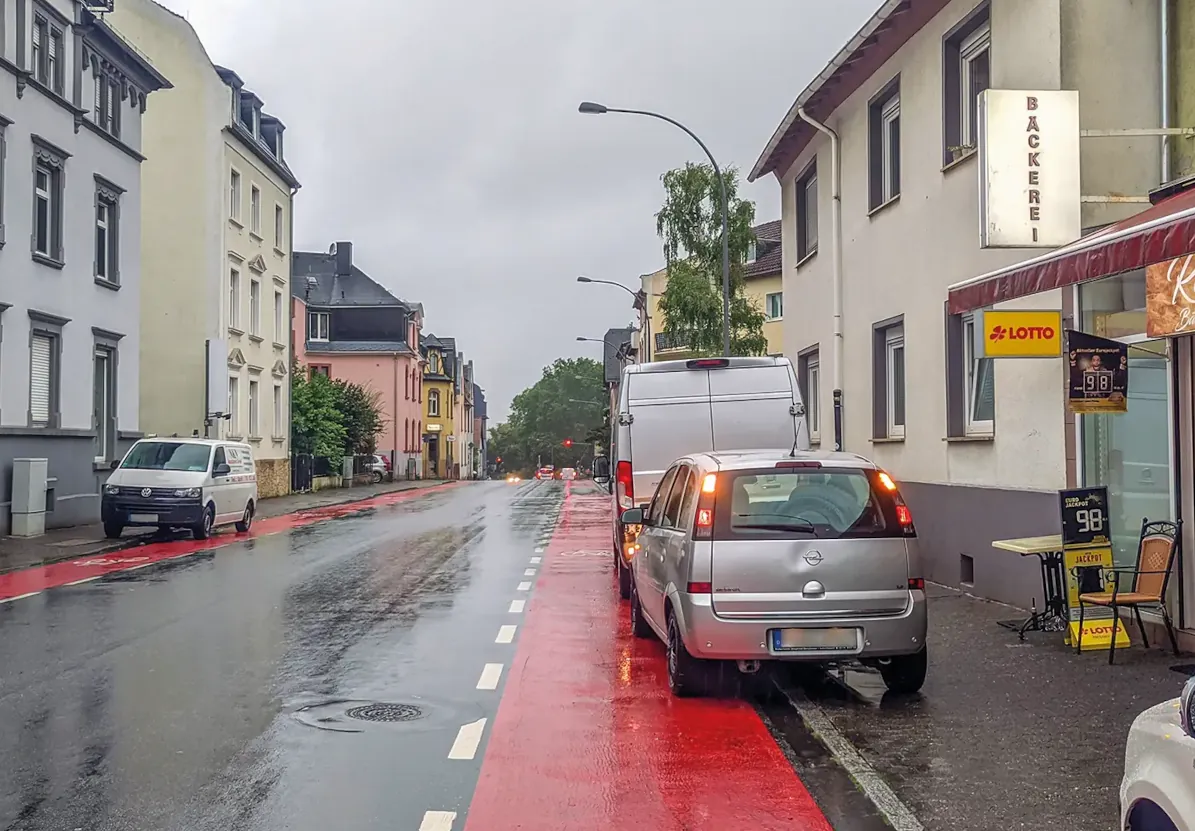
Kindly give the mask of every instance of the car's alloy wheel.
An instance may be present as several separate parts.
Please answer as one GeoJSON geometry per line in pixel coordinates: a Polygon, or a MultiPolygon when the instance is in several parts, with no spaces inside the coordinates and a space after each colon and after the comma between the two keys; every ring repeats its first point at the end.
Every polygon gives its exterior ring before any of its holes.
{"type": "Polygon", "coordinates": [[[668,637],[667,644],[668,679],[670,688],[673,694],[679,697],[700,696],[704,691],[704,668],[699,660],[694,658],[687,652],[680,634],[675,615],[669,614],[667,632],[668,637]]]}
{"type": "Polygon", "coordinates": [[[631,589],[630,608],[631,631],[633,635],[638,638],[650,638],[654,633],[647,621],[643,616],[641,604],[636,585],[632,579],[631,589]]]}
{"type": "Polygon", "coordinates": [[[252,525],[255,513],[253,502],[249,502],[246,506],[243,519],[236,523],[236,530],[240,533],[247,533],[250,529],[252,525]]]}
{"type": "Polygon", "coordinates": [[[204,511],[200,524],[194,527],[193,532],[194,539],[203,540],[207,539],[211,536],[214,525],[214,521],[215,515],[213,506],[209,505],[204,511]]]}

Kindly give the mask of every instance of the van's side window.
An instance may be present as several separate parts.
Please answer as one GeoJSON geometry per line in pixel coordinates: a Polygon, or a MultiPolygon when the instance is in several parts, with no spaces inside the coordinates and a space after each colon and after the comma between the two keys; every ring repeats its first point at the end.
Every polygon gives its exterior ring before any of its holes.
{"type": "Polygon", "coordinates": [[[653,525],[658,525],[663,517],[664,509],[664,504],[679,467],[674,467],[668,471],[662,479],[655,493],[645,516],[647,523],[653,525]]]}
{"type": "Polygon", "coordinates": [[[673,528],[679,528],[682,501],[693,475],[692,471],[687,466],[680,468],[678,474],[675,478],[666,507],[662,523],[662,527],[673,528]]]}
{"type": "Polygon", "coordinates": [[[216,448],[212,465],[213,472],[219,465],[226,464],[226,456],[224,447],[220,446],[216,448]]]}

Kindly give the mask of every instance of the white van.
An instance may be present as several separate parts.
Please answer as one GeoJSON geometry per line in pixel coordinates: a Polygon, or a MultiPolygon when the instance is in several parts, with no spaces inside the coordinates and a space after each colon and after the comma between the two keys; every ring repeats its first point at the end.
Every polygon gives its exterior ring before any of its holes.
{"type": "Polygon", "coordinates": [[[629,598],[630,580],[623,544],[625,532],[618,517],[624,511],[650,501],[663,475],[677,458],[702,452],[763,449],[806,450],[810,447],[803,400],[791,361],[782,357],[732,357],[653,362],[627,366],[621,374],[618,411],[610,459],[615,506],[613,531],[621,597],[629,598]]]}
{"type": "Polygon", "coordinates": [[[196,539],[207,539],[217,526],[235,523],[238,532],[248,532],[253,521],[258,494],[255,465],[251,447],[244,443],[193,438],[149,438],[138,441],[115,468],[104,487],[101,499],[101,513],[106,537],[117,539],[125,527],[148,526],[163,528],[188,527],[196,539]]]}

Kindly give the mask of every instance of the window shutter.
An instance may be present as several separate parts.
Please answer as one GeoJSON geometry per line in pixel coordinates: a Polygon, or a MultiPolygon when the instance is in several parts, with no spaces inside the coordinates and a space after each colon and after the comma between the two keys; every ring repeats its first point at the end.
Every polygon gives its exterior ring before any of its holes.
{"type": "Polygon", "coordinates": [[[50,421],[52,354],[52,339],[44,335],[35,334],[32,338],[31,349],[30,414],[34,425],[48,425],[50,421]]]}
{"type": "Polygon", "coordinates": [[[104,76],[96,76],[95,83],[95,121],[102,126],[106,126],[106,120],[103,115],[104,89],[104,76]]]}

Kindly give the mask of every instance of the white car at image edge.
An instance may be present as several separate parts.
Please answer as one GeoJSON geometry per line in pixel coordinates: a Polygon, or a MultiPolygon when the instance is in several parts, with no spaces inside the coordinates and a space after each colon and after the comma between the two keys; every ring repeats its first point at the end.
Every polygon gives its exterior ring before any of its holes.
{"type": "Polygon", "coordinates": [[[1195,831],[1195,677],[1187,682],[1180,698],[1161,703],[1139,714],[1131,726],[1126,744],[1125,772],[1120,791],[1121,827],[1125,831],[1195,831]]]}

